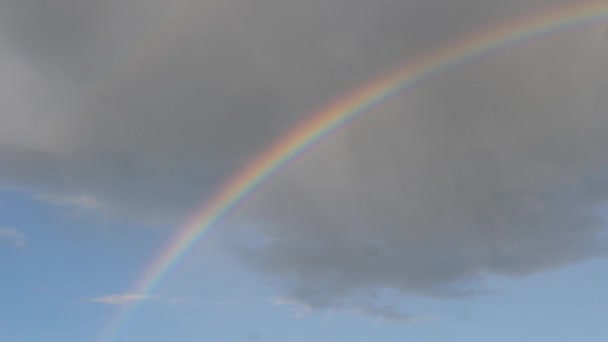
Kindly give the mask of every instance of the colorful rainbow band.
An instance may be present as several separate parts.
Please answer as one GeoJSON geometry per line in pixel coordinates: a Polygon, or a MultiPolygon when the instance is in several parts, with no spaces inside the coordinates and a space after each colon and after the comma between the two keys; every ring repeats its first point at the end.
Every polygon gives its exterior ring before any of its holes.
{"type": "MultiPolygon", "coordinates": [[[[599,20],[608,19],[608,1],[573,1],[573,4],[549,8],[466,36],[429,53],[422,54],[390,73],[358,88],[320,110],[279,140],[266,151],[257,157],[228,182],[210,202],[203,206],[161,251],[134,285],[130,293],[149,294],[157,287],[160,281],[175,265],[201,238],[206,231],[224,217],[256,189],[291,162],[336,131],[344,127],[367,112],[371,107],[396,93],[414,85],[419,81],[449,67],[519,41],[540,36],[547,33],[582,25],[599,20]]],[[[137,303],[133,303],[122,310],[110,323],[101,335],[100,341],[112,340],[137,307],[137,303]]]]}

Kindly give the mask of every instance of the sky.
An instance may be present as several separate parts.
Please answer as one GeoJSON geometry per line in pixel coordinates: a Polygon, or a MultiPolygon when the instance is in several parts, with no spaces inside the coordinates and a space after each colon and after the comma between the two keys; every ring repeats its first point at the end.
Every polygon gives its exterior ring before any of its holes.
{"type": "Polygon", "coordinates": [[[573,341],[606,341],[607,274],[608,130],[608,19],[547,34],[493,51],[440,71],[371,108],[360,120],[331,136],[269,180],[203,236],[150,293],[133,293],[132,287],[168,243],[229,179],[279,138],[328,103],[421,54],[471,34],[571,0],[374,0],[256,0],[97,1],[91,0],[0,0],[0,259],[0,341],[312,341],[484,341],[573,341]],[[133,311],[115,330],[112,324],[125,308],[133,311]]]}

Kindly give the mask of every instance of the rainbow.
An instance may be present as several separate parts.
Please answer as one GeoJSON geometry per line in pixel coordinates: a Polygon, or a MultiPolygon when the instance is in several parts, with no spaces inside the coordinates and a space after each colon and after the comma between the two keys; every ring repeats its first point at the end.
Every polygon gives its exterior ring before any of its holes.
{"type": "MultiPolygon", "coordinates": [[[[209,229],[229,214],[238,204],[242,202],[256,189],[295,160],[338,130],[345,127],[368,112],[370,108],[397,93],[415,85],[419,81],[457,64],[509,45],[549,33],[608,19],[608,0],[594,1],[575,1],[571,4],[544,9],[526,16],[500,23],[488,29],[474,32],[437,49],[420,55],[387,74],[359,87],[321,109],[301,124],[278,140],[267,150],[255,158],[233,178],[181,228],[146,269],[132,288],[131,293],[146,295],[152,293],[169,271],[184,257],[209,229]]],[[[106,328],[101,338],[102,341],[111,340],[125,324],[138,305],[136,302],[122,309],[106,328]]]]}

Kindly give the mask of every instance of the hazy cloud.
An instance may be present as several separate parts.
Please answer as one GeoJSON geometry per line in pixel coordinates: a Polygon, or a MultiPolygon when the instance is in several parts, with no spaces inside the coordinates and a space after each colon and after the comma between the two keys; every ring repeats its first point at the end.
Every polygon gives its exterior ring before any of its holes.
{"type": "Polygon", "coordinates": [[[312,310],[311,306],[298,300],[289,297],[281,296],[270,298],[270,302],[274,305],[279,306],[286,306],[291,307],[293,314],[297,317],[301,317],[311,312],[312,310]]]}
{"type": "Polygon", "coordinates": [[[278,296],[269,299],[273,305],[289,307],[294,315],[299,318],[317,310],[322,310],[331,315],[332,311],[347,312],[358,314],[373,318],[379,323],[415,323],[432,320],[437,317],[428,315],[414,315],[402,312],[393,305],[380,304],[373,302],[351,302],[339,304],[335,303],[330,306],[326,306],[316,307],[303,301],[299,298],[293,298],[286,296],[278,296]]]}
{"type": "Polygon", "coordinates": [[[200,299],[197,297],[192,296],[188,297],[171,297],[165,298],[165,300],[168,304],[173,305],[193,305],[200,304],[200,299]]]}
{"type": "Polygon", "coordinates": [[[437,317],[430,315],[413,315],[404,313],[396,309],[391,305],[380,305],[372,303],[351,308],[351,311],[366,316],[375,318],[378,323],[417,323],[429,321],[437,319],[437,317]]]}
{"type": "Polygon", "coordinates": [[[142,301],[157,301],[166,303],[172,305],[190,305],[199,301],[198,297],[171,297],[155,295],[151,295],[136,293],[125,293],[121,294],[113,294],[96,297],[89,300],[93,302],[106,305],[126,305],[142,301]]]}
{"type": "MultiPolygon", "coordinates": [[[[149,222],[175,224],[210,197],[231,174],[314,109],[422,51],[448,42],[461,34],[492,25],[499,18],[516,16],[547,5],[572,1],[528,0],[504,1],[464,0],[380,0],[246,1],[242,0],[190,1],[0,0],[0,169],[0,186],[17,187],[53,205],[75,207],[149,222]]],[[[605,247],[597,236],[604,224],[596,214],[606,205],[608,103],[608,48],[602,23],[526,43],[448,70],[387,102],[350,129],[339,134],[259,192],[238,216],[268,242],[260,249],[243,242],[236,250],[249,265],[277,279],[280,288],[293,300],[311,307],[359,307],[362,312],[400,316],[374,301],[372,293],[387,288],[403,294],[442,296],[465,295],[483,292],[483,276],[489,273],[516,275],[538,272],[602,254],[605,247]],[[360,303],[353,296],[368,298],[360,303]]],[[[97,302],[120,303],[149,299],[136,294],[97,297],[97,302]]]]}
{"type": "Polygon", "coordinates": [[[92,302],[108,305],[126,305],[135,302],[157,299],[159,297],[155,296],[146,295],[144,294],[128,293],[126,294],[114,294],[97,297],[91,299],[92,302]]]}
{"type": "Polygon", "coordinates": [[[56,206],[67,207],[78,209],[97,210],[101,210],[104,206],[97,199],[91,196],[87,195],[59,195],[45,194],[41,194],[34,197],[39,200],[56,206]]]}
{"type": "Polygon", "coordinates": [[[15,228],[0,227],[0,242],[2,242],[10,244],[20,248],[25,246],[26,238],[24,234],[18,230],[14,229],[15,228]]]}

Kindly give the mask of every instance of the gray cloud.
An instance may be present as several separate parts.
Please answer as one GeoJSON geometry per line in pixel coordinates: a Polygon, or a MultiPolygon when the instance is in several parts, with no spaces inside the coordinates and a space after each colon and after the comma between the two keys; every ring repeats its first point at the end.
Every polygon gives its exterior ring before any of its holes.
{"type": "MultiPolygon", "coordinates": [[[[565,33],[523,46],[508,49],[499,54],[450,70],[374,110],[367,118],[348,130],[335,135],[332,140],[278,177],[252,199],[241,214],[244,221],[256,216],[254,228],[265,238],[265,245],[247,247],[247,241],[241,244],[240,253],[244,261],[271,275],[289,297],[318,308],[329,308],[356,300],[363,292],[372,295],[383,288],[401,293],[443,297],[476,295],[490,291],[484,287],[484,276],[494,274],[520,276],[551,269],[606,253],[606,241],[599,236],[606,231],[602,217],[608,194],[606,174],[608,170],[607,138],[608,118],[605,114],[608,73],[604,69],[608,50],[599,26],[585,30],[565,33]]],[[[376,304],[365,304],[373,312],[376,304]]]]}
{"type": "Polygon", "coordinates": [[[380,1],[372,5],[367,2],[319,1],[308,2],[268,0],[251,3],[240,0],[199,2],[184,0],[169,3],[160,1],[76,1],[4,0],[0,2],[1,64],[5,91],[0,138],[0,183],[40,190],[47,196],[89,196],[114,206],[115,214],[156,219],[171,217],[167,222],[173,222],[204,200],[237,168],[321,104],[425,47],[430,46],[517,7],[464,0],[460,3],[435,1],[425,2],[380,1]],[[447,20],[462,8],[480,8],[463,19],[447,20]],[[447,6],[446,11],[436,11],[439,5],[447,6]],[[404,18],[393,18],[394,13],[403,13],[404,18]]]}
{"type": "MultiPolygon", "coordinates": [[[[298,1],[270,0],[254,1],[82,1],[1,0],[0,9],[0,66],[3,110],[0,115],[0,186],[21,188],[50,203],[73,206],[151,222],[175,224],[207,198],[240,166],[320,105],[423,50],[446,42],[462,33],[555,1],[402,0],[357,1],[332,0],[298,1]]],[[[257,232],[271,241],[264,249],[238,249],[254,267],[276,276],[290,297],[316,307],[331,306],[358,292],[390,287],[404,293],[443,295],[477,293],[483,273],[527,274],[597,255],[602,248],[595,237],[601,227],[594,213],[605,201],[605,137],[606,43],[602,28],[593,27],[540,40],[527,48],[512,48],[473,64],[456,68],[387,103],[351,130],[335,136],[326,146],[276,179],[248,204],[239,218],[256,222],[257,232]]]]}

